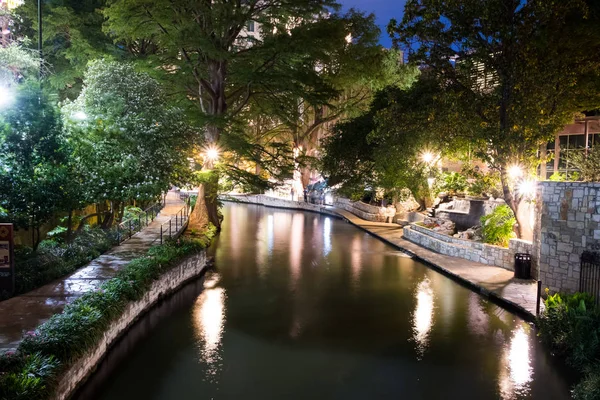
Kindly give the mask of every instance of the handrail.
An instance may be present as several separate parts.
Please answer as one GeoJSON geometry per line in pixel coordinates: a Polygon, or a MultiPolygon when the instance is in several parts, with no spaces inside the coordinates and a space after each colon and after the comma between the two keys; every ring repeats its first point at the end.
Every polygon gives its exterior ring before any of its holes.
{"type": "Polygon", "coordinates": [[[131,218],[124,221],[117,225],[117,245],[120,245],[124,240],[129,239],[136,233],[140,232],[143,228],[148,226],[156,218],[163,206],[163,202],[158,202],[147,208],[135,218],[131,218]]]}
{"type": "Polygon", "coordinates": [[[174,216],[170,218],[168,222],[163,223],[160,227],[160,244],[163,244],[166,235],[168,232],[168,238],[171,239],[173,235],[178,233],[181,228],[186,225],[189,219],[189,205],[186,203],[181,209],[176,212],[174,216]],[[175,220],[174,228],[173,232],[173,220],[175,220]],[[164,226],[168,225],[168,229],[164,226]]]}

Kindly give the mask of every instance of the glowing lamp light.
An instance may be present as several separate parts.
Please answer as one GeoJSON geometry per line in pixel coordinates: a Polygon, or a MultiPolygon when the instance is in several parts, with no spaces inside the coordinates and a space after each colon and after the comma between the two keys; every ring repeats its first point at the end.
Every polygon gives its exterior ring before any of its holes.
{"type": "Polygon", "coordinates": [[[349,33],[345,38],[345,40],[347,44],[351,44],[353,39],[351,33],[349,33]]]}
{"type": "Polygon", "coordinates": [[[536,189],[536,181],[532,179],[528,179],[521,182],[520,182],[517,189],[519,193],[520,194],[524,197],[528,197],[530,198],[534,196],[536,189]]]}
{"type": "Polygon", "coordinates": [[[421,157],[424,162],[428,164],[432,163],[435,157],[433,153],[429,152],[424,152],[421,157]]]}
{"type": "Polygon", "coordinates": [[[509,176],[514,179],[521,177],[523,175],[523,171],[521,167],[517,165],[514,165],[509,167],[508,172],[509,176]]]}
{"type": "Polygon", "coordinates": [[[209,147],[211,148],[206,149],[205,155],[209,160],[214,161],[218,159],[219,157],[219,153],[218,149],[214,147],[209,147]]]}
{"type": "Polygon", "coordinates": [[[0,107],[5,107],[11,105],[14,101],[14,95],[11,90],[7,87],[0,87],[0,107]]]}

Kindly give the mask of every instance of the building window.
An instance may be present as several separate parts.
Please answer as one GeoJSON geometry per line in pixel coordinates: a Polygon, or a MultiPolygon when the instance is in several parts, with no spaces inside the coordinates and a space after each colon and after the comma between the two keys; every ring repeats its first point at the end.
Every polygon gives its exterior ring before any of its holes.
{"type": "Polygon", "coordinates": [[[253,21],[248,21],[246,27],[248,32],[255,32],[255,22],[253,21]]]}
{"type": "Polygon", "coordinates": [[[579,134],[575,134],[573,135],[568,135],[560,136],[560,153],[558,167],[558,171],[559,173],[568,175],[574,172],[578,171],[570,162],[570,157],[576,152],[581,152],[585,151],[586,144],[585,141],[585,135],[579,134]]]}

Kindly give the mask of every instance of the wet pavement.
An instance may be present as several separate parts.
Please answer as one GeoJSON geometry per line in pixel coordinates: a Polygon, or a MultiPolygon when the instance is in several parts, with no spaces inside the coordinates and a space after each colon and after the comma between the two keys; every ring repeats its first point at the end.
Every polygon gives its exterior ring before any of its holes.
{"type": "Polygon", "coordinates": [[[161,226],[169,221],[184,205],[177,192],[169,192],[166,198],[166,204],[154,221],[141,231],[125,241],[71,274],[25,294],[0,302],[0,352],[13,349],[17,347],[24,333],[33,330],[53,315],[62,311],[66,304],[87,292],[97,289],[104,281],[111,278],[132,259],[145,253],[150,247],[159,243],[161,226]]]}

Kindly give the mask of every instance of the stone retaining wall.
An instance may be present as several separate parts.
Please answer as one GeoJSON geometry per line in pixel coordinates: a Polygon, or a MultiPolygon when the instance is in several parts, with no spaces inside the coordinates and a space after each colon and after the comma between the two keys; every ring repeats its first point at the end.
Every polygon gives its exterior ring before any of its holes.
{"type": "Polygon", "coordinates": [[[295,201],[262,195],[224,195],[219,198],[224,201],[231,201],[252,204],[265,205],[263,206],[292,209],[297,209],[327,214],[338,217],[340,216],[326,206],[303,202],[304,201],[295,201]]]}
{"type": "Polygon", "coordinates": [[[162,275],[158,280],[154,282],[149,290],[142,299],[130,303],[118,320],[114,321],[106,331],[101,339],[92,350],[73,364],[63,373],[62,378],[59,382],[54,400],[64,400],[72,396],[77,389],[94,371],[111,346],[120,336],[126,332],[136,319],[153,306],[157,301],[175,291],[188,281],[200,275],[205,269],[207,265],[207,259],[204,251],[185,260],[162,275]]]}
{"type": "MultiPolygon", "coordinates": [[[[335,207],[341,208],[359,217],[364,220],[375,222],[386,222],[388,216],[388,212],[392,215],[386,207],[373,206],[362,202],[361,201],[353,202],[348,199],[342,198],[338,198],[334,203],[335,207]]],[[[396,212],[394,207],[394,216],[396,212]]]]}
{"type": "Polygon", "coordinates": [[[538,260],[539,276],[543,286],[554,292],[574,292],[579,290],[580,270],[580,259],[583,252],[587,250],[592,251],[600,251],[600,183],[568,182],[552,182],[548,181],[538,183],[536,204],[537,209],[534,234],[535,252],[538,260]]]}
{"type": "Polygon", "coordinates": [[[532,254],[532,243],[527,241],[515,239],[511,239],[507,248],[457,238],[439,233],[419,225],[413,224],[403,228],[403,237],[421,246],[444,255],[461,258],[483,264],[497,266],[510,270],[514,270],[514,254],[519,253],[532,254]]]}

